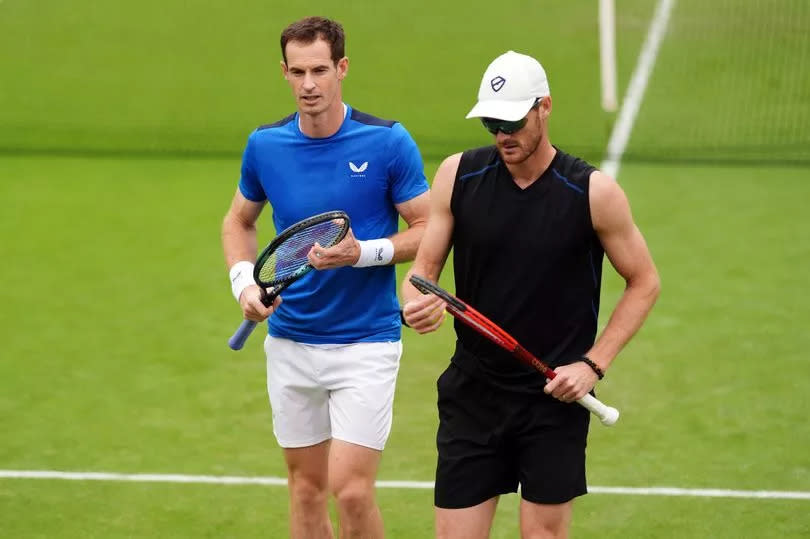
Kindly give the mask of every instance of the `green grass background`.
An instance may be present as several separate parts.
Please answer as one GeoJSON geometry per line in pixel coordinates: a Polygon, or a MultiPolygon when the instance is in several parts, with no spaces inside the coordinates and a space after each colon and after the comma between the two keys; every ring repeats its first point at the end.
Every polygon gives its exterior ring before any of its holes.
{"type": "MultiPolygon", "coordinates": [[[[238,155],[251,129],[287,115],[294,107],[280,71],[279,33],[288,23],[314,12],[339,19],[345,26],[350,69],[343,97],[362,110],[401,121],[411,130],[428,158],[437,159],[481,141],[480,126],[463,118],[474,102],[481,74],[491,59],[510,48],[539,56],[548,71],[559,117],[558,136],[595,159],[601,156],[610,124],[599,115],[598,26],[594,7],[586,2],[509,2],[494,10],[485,2],[319,2],[244,1],[235,5],[207,0],[172,1],[148,0],[107,3],[4,0],[0,5],[0,50],[4,51],[4,78],[0,96],[0,149],[8,153],[171,154],[238,155]]],[[[621,46],[628,48],[620,67],[628,80],[652,8],[646,0],[626,0],[635,13],[619,36],[621,46]]]]}
{"type": "MultiPolygon", "coordinates": [[[[480,74],[491,58],[509,48],[537,55],[548,69],[555,101],[551,140],[598,163],[614,117],[599,110],[596,5],[588,2],[512,2],[494,10],[485,2],[391,4],[150,2],[103,4],[5,1],[0,2],[0,201],[0,328],[0,469],[284,476],[284,465],[272,434],[259,338],[237,355],[224,346],[240,315],[228,291],[218,229],[238,180],[239,154],[249,130],[292,111],[290,95],[278,72],[277,34],[289,21],[313,12],[334,16],[346,24],[351,71],[345,87],[347,101],[364,111],[402,120],[423,150],[429,177],[445,154],[489,142],[480,126],[462,119],[475,97],[480,74]]],[[[744,150],[711,163],[674,154],[660,161],[648,140],[688,148],[696,130],[735,148],[752,129],[746,118],[718,108],[718,90],[732,86],[716,78],[716,69],[683,59],[696,45],[676,31],[694,18],[695,1],[680,0],[648,90],[620,177],[661,272],[664,291],[648,322],[601,383],[600,396],[621,409],[623,418],[614,429],[592,428],[587,470],[591,485],[810,491],[810,442],[808,385],[810,226],[804,207],[810,197],[809,168],[750,164],[744,150]],[[705,91],[688,115],[672,105],[705,91]]],[[[288,534],[286,489],[279,487],[146,484],[0,479],[0,537],[284,537],[288,534]]],[[[700,499],[591,494],[576,502],[573,537],[802,537],[810,534],[809,500],[700,499]]],[[[406,333],[391,439],[384,455],[380,479],[431,481],[435,462],[435,379],[446,364],[453,343],[450,326],[430,336],[406,333]]],[[[407,538],[432,536],[432,493],[428,490],[380,489],[388,536],[407,538]]],[[[618,4],[620,88],[627,85],[655,3],[626,0],[618,4]]],[[[733,58],[740,39],[707,31],[700,58],[733,58]]],[[[808,24],[810,13],[798,2],[745,1],[746,12],[764,16],[791,5],[791,20],[808,24]]],[[[492,537],[517,537],[517,496],[502,499],[492,537]]],[[[608,269],[601,318],[605,321],[621,290],[621,281],[608,269]]],[[[792,88],[808,71],[795,62],[793,70],[773,70],[769,76],[792,88]]],[[[807,140],[800,96],[792,109],[794,140],[807,140]]],[[[758,140],[779,147],[780,130],[767,128],[758,140]]],[[[802,48],[774,47],[787,65],[802,48]]],[[[743,101],[757,79],[744,78],[737,101],[743,101]]],[[[271,237],[271,222],[264,215],[261,235],[271,237]]],[[[717,2],[728,13],[733,3],[717,2]]]]}

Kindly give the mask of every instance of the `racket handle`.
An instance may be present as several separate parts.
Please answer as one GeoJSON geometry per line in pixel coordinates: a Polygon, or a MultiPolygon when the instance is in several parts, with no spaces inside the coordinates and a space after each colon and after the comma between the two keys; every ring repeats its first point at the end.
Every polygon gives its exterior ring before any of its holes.
{"type": "Polygon", "coordinates": [[[260,288],[261,292],[261,301],[265,307],[270,307],[273,303],[275,299],[286,286],[278,286],[274,287],[270,287],[269,292],[264,289],[265,288],[260,288]]]}
{"type": "Polygon", "coordinates": [[[599,418],[602,424],[608,426],[615,424],[619,417],[619,411],[615,408],[606,405],[590,394],[587,394],[582,398],[576,401],[599,418]]]}
{"type": "Polygon", "coordinates": [[[241,350],[247,339],[256,327],[257,322],[249,320],[244,320],[228,342],[229,347],[233,350],[241,350]]]}
{"type": "MultiPolygon", "coordinates": [[[[241,350],[247,339],[256,327],[257,322],[248,320],[244,320],[228,342],[229,346],[232,350],[241,350]]],[[[268,292],[261,288],[261,300],[264,305],[268,307],[272,305],[274,300],[286,286],[278,286],[273,288],[268,292]]]]}

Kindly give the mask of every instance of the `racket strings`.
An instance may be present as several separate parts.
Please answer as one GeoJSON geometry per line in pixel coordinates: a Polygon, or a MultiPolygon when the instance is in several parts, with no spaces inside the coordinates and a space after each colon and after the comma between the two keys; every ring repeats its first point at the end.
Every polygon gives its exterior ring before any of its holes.
{"type": "Polygon", "coordinates": [[[258,273],[259,281],[270,286],[287,279],[294,275],[304,267],[308,265],[307,255],[316,242],[325,248],[333,245],[343,236],[346,220],[329,220],[324,222],[314,224],[295,233],[277,247],[264,261],[258,273]]]}

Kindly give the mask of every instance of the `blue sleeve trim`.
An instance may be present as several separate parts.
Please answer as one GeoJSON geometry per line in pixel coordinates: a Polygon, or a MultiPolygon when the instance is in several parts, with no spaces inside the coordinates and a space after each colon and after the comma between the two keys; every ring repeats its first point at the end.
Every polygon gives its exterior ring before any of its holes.
{"type": "Polygon", "coordinates": [[[569,181],[566,177],[561,175],[556,169],[552,168],[552,171],[558,179],[562,181],[565,185],[580,194],[584,194],[585,192],[583,188],[569,181]]]}
{"type": "Polygon", "coordinates": [[[395,121],[382,119],[366,113],[361,112],[355,109],[352,109],[350,119],[366,125],[386,127],[390,128],[398,122],[395,121]]]}
{"type": "Polygon", "coordinates": [[[238,186],[242,195],[248,200],[255,202],[262,202],[266,200],[266,196],[262,195],[257,195],[247,192],[246,188],[241,180],[240,181],[238,186]]]}
{"type": "Polygon", "coordinates": [[[592,271],[592,275],[594,284],[594,287],[598,287],[599,283],[597,279],[596,270],[593,257],[593,250],[591,249],[588,254],[589,256],[590,266],[592,271]]]}
{"type": "Polygon", "coordinates": [[[256,131],[283,126],[291,122],[296,117],[296,113],[292,113],[282,119],[272,123],[259,126],[256,131]]]}
{"type": "Polygon", "coordinates": [[[401,200],[393,200],[394,204],[400,204],[411,200],[423,194],[429,190],[429,187],[425,184],[422,189],[417,188],[416,190],[410,190],[407,194],[403,195],[401,200]]]}
{"type": "Polygon", "coordinates": [[[483,168],[479,170],[462,175],[458,178],[461,182],[471,177],[483,174],[485,172],[488,170],[498,166],[500,163],[500,159],[497,159],[494,163],[483,168]]]}

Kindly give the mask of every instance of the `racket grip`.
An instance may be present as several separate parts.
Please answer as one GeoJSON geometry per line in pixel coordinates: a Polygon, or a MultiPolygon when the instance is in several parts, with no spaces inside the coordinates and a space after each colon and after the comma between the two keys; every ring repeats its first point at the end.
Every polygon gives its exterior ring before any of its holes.
{"type": "Polygon", "coordinates": [[[619,411],[615,408],[606,405],[590,394],[587,394],[582,398],[576,401],[599,418],[602,424],[608,426],[615,424],[619,417],[619,411]]]}
{"type": "Polygon", "coordinates": [[[271,307],[276,297],[286,288],[287,284],[283,284],[278,286],[272,287],[268,291],[260,287],[261,295],[261,301],[265,307],[271,307]]]}
{"type": "Polygon", "coordinates": [[[249,320],[244,320],[228,342],[229,347],[233,350],[241,350],[247,339],[256,327],[257,322],[249,320]]]}
{"type": "MultiPolygon", "coordinates": [[[[247,339],[256,327],[257,322],[248,320],[244,320],[228,342],[229,346],[232,350],[240,350],[244,345],[247,339]]],[[[260,286],[261,294],[261,301],[266,307],[270,307],[275,299],[286,286],[283,285],[270,288],[269,292],[260,286]]]]}

